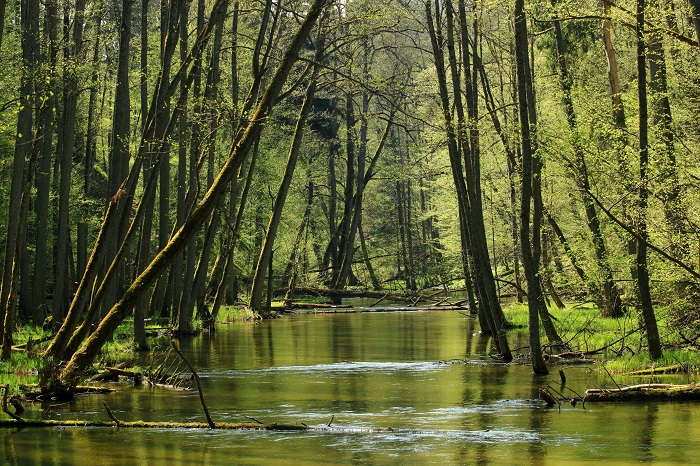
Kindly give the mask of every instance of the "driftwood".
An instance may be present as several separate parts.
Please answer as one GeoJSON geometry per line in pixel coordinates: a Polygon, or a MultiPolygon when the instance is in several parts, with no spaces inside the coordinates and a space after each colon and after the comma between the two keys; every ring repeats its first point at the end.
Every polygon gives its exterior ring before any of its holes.
{"type": "Polygon", "coordinates": [[[670,366],[658,367],[641,370],[634,371],[626,374],[632,376],[637,376],[660,375],[667,374],[688,373],[688,368],[686,365],[676,364],[670,366]]]}
{"type": "Polygon", "coordinates": [[[642,401],[665,400],[700,400],[700,386],[696,384],[679,385],[675,384],[654,384],[650,383],[631,386],[622,387],[615,389],[588,389],[585,393],[585,401],[590,402],[621,401],[642,401]]]}
{"type": "Polygon", "coordinates": [[[36,420],[24,419],[20,420],[10,419],[0,419],[0,427],[73,427],[111,427],[134,428],[178,428],[201,429],[242,430],[244,429],[255,430],[264,430],[297,431],[315,429],[311,427],[303,425],[268,424],[248,423],[217,423],[214,427],[210,427],[207,423],[197,422],[157,422],[135,421],[132,422],[115,420],[110,421],[65,420],[36,420]]]}

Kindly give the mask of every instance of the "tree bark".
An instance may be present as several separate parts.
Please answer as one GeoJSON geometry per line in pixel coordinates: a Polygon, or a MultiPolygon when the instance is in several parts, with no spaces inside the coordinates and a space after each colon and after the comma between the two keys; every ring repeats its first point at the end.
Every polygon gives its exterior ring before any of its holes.
{"type": "Polygon", "coordinates": [[[566,160],[566,164],[573,173],[575,182],[581,194],[589,230],[591,234],[597,265],[602,277],[602,283],[593,285],[592,293],[599,296],[598,302],[603,316],[608,317],[622,317],[624,313],[620,293],[613,279],[612,272],[607,257],[607,249],[601,229],[600,220],[593,200],[590,195],[590,183],[583,149],[581,146],[576,115],[571,95],[571,79],[568,72],[565,54],[565,46],[560,21],[554,21],[555,44],[560,86],[562,90],[562,98],[568,125],[571,132],[572,144],[574,152],[574,160],[566,160]],[[598,291],[599,286],[602,292],[598,291]]]}
{"type": "MultiPolygon", "coordinates": [[[[38,144],[39,155],[38,168],[35,179],[36,197],[34,202],[36,219],[36,232],[34,264],[32,287],[32,320],[35,325],[41,325],[46,317],[48,307],[46,286],[49,270],[49,257],[47,252],[50,248],[48,243],[49,239],[48,228],[50,196],[50,180],[55,128],[56,89],[51,84],[43,90],[46,100],[40,111],[41,124],[43,133],[38,144]]],[[[46,3],[46,33],[48,40],[49,83],[53,83],[56,77],[56,69],[58,54],[58,0],[51,0],[46,3]]]]}
{"type": "Polygon", "coordinates": [[[639,171],[640,181],[638,193],[638,219],[637,230],[639,238],[636,245],[637,282],[640,305],[645,327],[650,357],[654,360],[659,359],[662,355],[659,335],[649,288],[649,276],[647,264],[647,232],[646,215],[649,194],[648,179],[649,150],[648,143],[648,113],[646,71],[645,16],[646,0],[637,0],[636,5],[637,78],[639,107],[639,171]]]}
{"type": "Polygon", "coordinates": [[[540,187],[532,181],[537,171],[533,152],[531,127],[530,114],[535,110],[531,108],[532,102],[532,93],[528,92],[531,88],[529,67],[527,29],[526,19],[524,11],[524,0],[515,0],[514,18],[515,30],[515,45],[517,69],[517,83],[522,156],[521,206],[520,219],[520,235],[523,265],[527,281],[527,290],[529,314],[529,339],[531,363],[535,374],[547,374],[548,370],[542,354],[539,330],[539,311],[543,297],[537,276],[539,260],[536,256],[537,248],[535,244],[540,226],[537,222],[536,216],[531,216],[531,202],[538,196],[534,191],[540,187]],[[532,220],[533,238],[530,233],[530,224],[532,220]]]}
{"type": "Polygon", "coordinates": [[[5,251],[0,288],[0,334],[3,338],[3,358],[8,357],[12,342],[12,326],[14,315],[16,301],[12,291],[16,286],[14,277],[20,261],[17,253],[22,231],[21,216],[13,213],[19,213],[21,208],[23,187],[25,176],[25,163],[32,150],[33,138],[33,99],[35,87],[35,71],[37,59],[39,24],[39,0],[21,0],[21,28],[22,62],[19,94],[20,109],[18,113],[17,127],[8,212],[7,238],[5,240],[5,251]]]}

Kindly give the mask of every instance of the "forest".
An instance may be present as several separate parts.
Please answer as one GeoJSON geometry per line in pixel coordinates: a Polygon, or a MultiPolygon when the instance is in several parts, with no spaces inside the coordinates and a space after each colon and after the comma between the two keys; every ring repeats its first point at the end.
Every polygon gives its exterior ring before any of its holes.
{"type": "Polygon", "coordinates": [[[700,199],[700,0],[237,0],[42,0],[1,0],[0,5],[0,259],[0,330],[3,359],[10,358],[18,325],[31,324],[52,330],[39,383],[47,390],[71,390],[119,325],[133,317],[133,349],[148,351],[145,322],[163,318],[173,335],[186,336],[213,325],[224,306],[243,306],[251,319],[274,316],[273,300],[290,305],[298,293],[330,290],[333,301],[355,290],[410,296],[445,288],[462,294],[464,306],[477,317],[482,332],[492,334],[499,360],[512,360],[502,297],[528,303],[530,362],[536,375],[548,372],[541,348],[562,343],[548,309],[572,300],[595,303],[603,317],[637,316],[650,359],[655,360],[670,341],[696,348],[700,333],[700,212],[693,207],[700,199]],[[673,333],[658,332],[659,312],[670,323],[673,333]]]}

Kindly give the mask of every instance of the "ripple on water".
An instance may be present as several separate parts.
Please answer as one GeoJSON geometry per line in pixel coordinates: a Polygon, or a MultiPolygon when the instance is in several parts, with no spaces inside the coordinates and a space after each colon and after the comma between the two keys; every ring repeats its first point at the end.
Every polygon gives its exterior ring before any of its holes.
{"type": "Polygon", "coordinates": [[[241,375],[256,373],[274,373],[329,374],[340,375],[367,372],[379,373],[414,372],[418,372],[422,373],[441,370],[450,366],[434,362],[359,362],[343,361],[337,363],[308,365],[290,366],[270,367],[258,369],[245,369],[241,370],[233,369],[202,371],[199,375],[203,377],[221,377],[241,375]]]}

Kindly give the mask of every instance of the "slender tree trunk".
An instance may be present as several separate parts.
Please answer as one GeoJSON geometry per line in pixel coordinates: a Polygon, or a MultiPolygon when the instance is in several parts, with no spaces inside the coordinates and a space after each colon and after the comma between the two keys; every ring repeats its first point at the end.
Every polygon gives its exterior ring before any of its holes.
{"type": "Polygon", "coordinates": [[[7,0],[0,0],[0,51],[2,48],[2,44],[4,33],[4,28],[5,18],[7,0]]]}
{"type": "MultiPolygon", "coordinates": [[[[48,266],[49,258],[47,252],[50,248],[48,243],[49,239],[48,229],[51,164],[53,152],[55,121],[55,108],[57,103],[55,86],[50,85],[43,89],[46,101],[40,113],[42,119],[43,135],[40,140],[38,149],[40,153],[37,172],[35,180],[36,192],[35,206],[36,224],[36,239],[32,291],[32,320],[35,325],[41,325],[46,317],[48,307],[47,298],[47,286],[48,272],[52,269],[48,266]]],[[[51,0],[46,3],[46,25],[49,49],[48,53],[49,71],[50,82],[54,82],[56,75],[56,69],[58,54],[58,0],[51,0]]]]}
{"type": "MultiPolygon", "coordinates": [[[[20,109],[18,113],[17,127],[8,212],[19,213],[22,205],[22,196],[25,177],[25,163],[32,150],[33,138],[33,100],[35,85],[35,74],[39,36],[39,0],[21,0],[21,12],[22,74],[20,80],[20,109]]],[[[0,292],[0,334],[3,338],[2,351],[3,360],[10,356],[16,299],[13,291],[17,288],[16,280],[19,261],[18,253],[23,229],[21,215],[9,214],[8,219],[7,234],[0,292]]]]}
{"type": "MultiPolygon", "coordinates": [[[[206,148],[208,161],[208,171],[207,180],[209,186],[213,181],[213,177],[218,129],[218,110],[216,105],[220,78],[220,58],[223,30],[223,18],[216,26],[211,55],[211,61],[204,97],[206,120],[209,124],[206,148]]],[[[215,211],[205,229],[205,239],[196,269],[194,282],[192,286],[192,291],[198,315],[204,320],[209,320],[210,314],[206,307],[205,300],[207,275],[209,271],[209,263],[216,236],[221,223],[221,214],[215,211]]],[[[220,210],[225,207],[224,198],[216,210],[220,210]]]]}
{"type": "MultiPolygon", "coordinates": [[[[148,0],[141,0],[141,32],[140,69],[141,73],[140,80],[140,92],[142,127],[145,128],[146,118],[148,111],[148,6],[148,0]]],[[[155,202],[155,191],[141,201],[145,204],[145,212],[141,229],[141,233],[138,258],[138,273],[144,270],[150,260],[150,250],[153,222],[153,213],[155,202]]],[[[146,339],[145,322],[149,300],[147,294],[140,299],[134,310],[134,328],[133,345],[136,351],[145,351],[150,349],[146,339]]],[[[143,164],[143,177],[144,183],[150,178],[153,167],[154,158],[150,150],[143,164]]]]}
{"type": "Polygon", "coordinates": [[[638,236],[636,256],[637,262],[637,282],[641,311],[643,317],[650,355],[653,360],[659,359],[662,355],[659,335],[651,298],[649,284],[649,276],[647,264],[647,232],[646,215],[649,194],[648,179],[649,150],[648,143],[648,113],[646,71],[645,18],[645,0],[637,0],[636,7],[637,70],[639,109],[639,159],[640,181],[638,195],[638,219],[637,230],[638,236]]]}
{"type": "MultiPolygon", "coordinates": [[[[69,219],[70,203],[70,194],[73,154],[75,148],[78,100],[79,96],[77,71],[73,65],[64,70],[63,114],[58,154],[60,167],[59,201],[57,227],[56,252],[56,273],[53,308],[55,324],[59,324],[65,317],[69,307],[70,287],[69,260],[70,223],[69,219]]],[[[85,0],[76,0],[75,5],[73,33],[74,32],[72,51],[66,44],[65,58],[80,59],[83,42],[83,31],[85,0]]],[[[129,142],[112,140],[116,145],[129,142]]],[[[128,113],[122,117],[128,122],[128,113]]],[[[128,132],[123,138],[128,141],[128,132]]]]}
{"type": "MultiPolygon", "coordinates": [[[[683,258],[688,252],[688,245],[683,236],[684,223],[683,218],[685,217],[681,203],[681,185],[679,181],[674,142],[673,121],[670,103],[667,77],[666,56],[661,35],[657,33],[650,35],[650,40],[648,44],[649,84],[652,112],[652,124],[657,128],[660,141],[658,152],[659,180],[660,185],[659,196],[663,202],[665,219],[669,230],[669,251],[674,257],[683,258]]],[[[658,6],[658,0],[651,0],[651,6],[658,6]]]]}
{"type": "Polygon", "coordinates": [[[529,313],[529,339],[531,362],[535,374],[547,374],[548,370],[542,354],[539,330],[539,317],[540,303],[543,299],[537,276],[539,260],[535,257],[536,251],[535,242],[530,233],[530,222],[535,233],[540,227],[531,215],[531,203],[536,195],[533,191],[540,186],[533,183],[533,177],[538,170],[534,166],[538,163],[533,160],[532,140],[530,114],[533,109],[529,108],[532,102],[528,97],[530,86],[528,82],[531,78],[529,67],[527,32],[527,25],[524,10],[524,0],[515,0],[514,16],[515,20],[515,43],[517,70],[517,81],[520,127],[522,155],[521,211],[520,220],[520,236],[524,271],[526,276],[529,313]]]}
{"type": "Polygon", "coordinates": [[[696,34],[696,39],[700,44],[700,0],[689,0],[691,8],[692,14],[692,20],[693,24],[696,34]]]}

